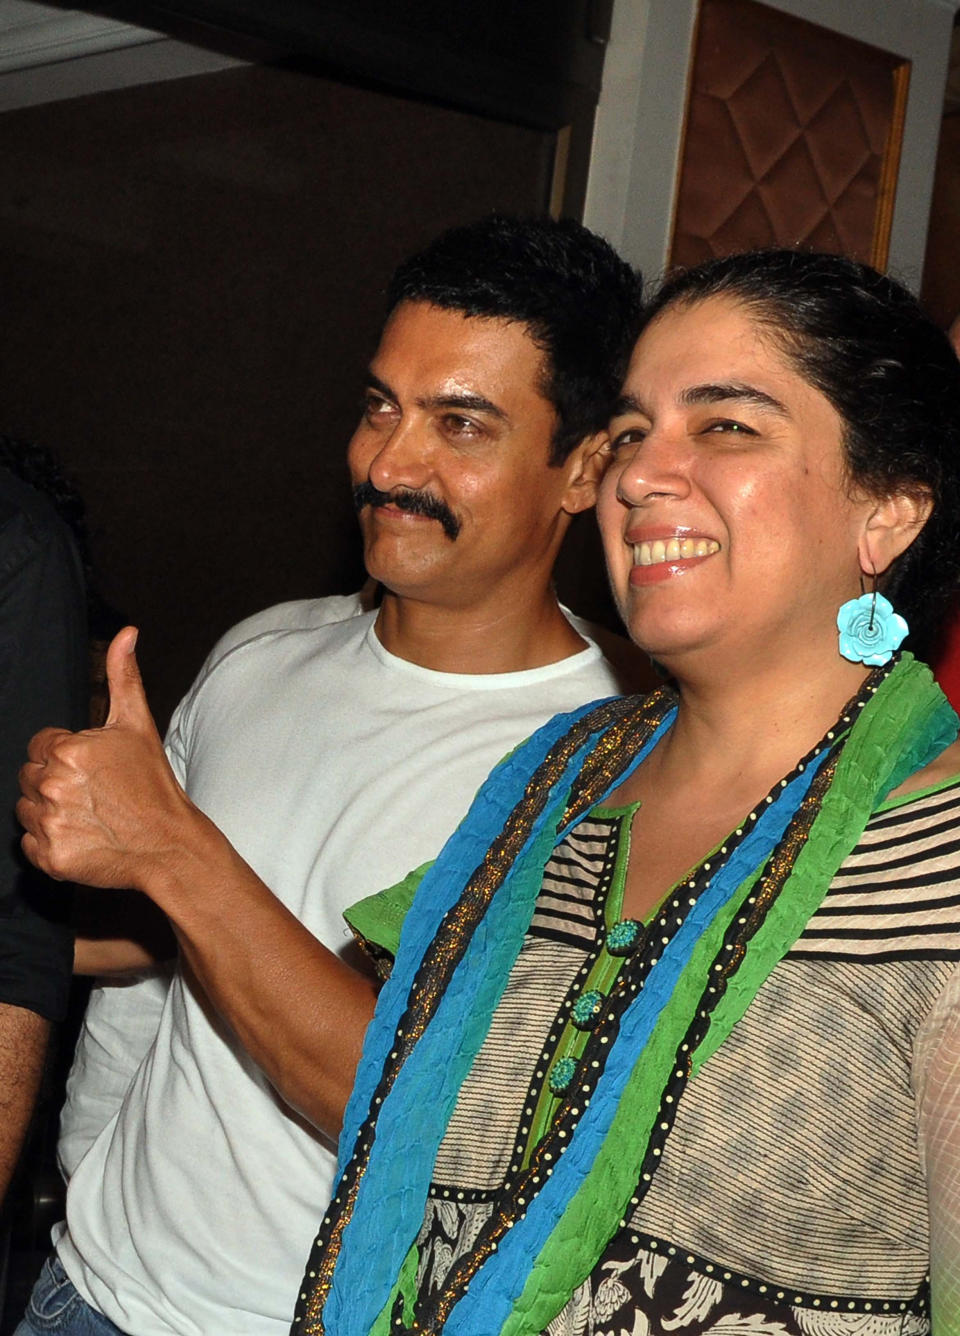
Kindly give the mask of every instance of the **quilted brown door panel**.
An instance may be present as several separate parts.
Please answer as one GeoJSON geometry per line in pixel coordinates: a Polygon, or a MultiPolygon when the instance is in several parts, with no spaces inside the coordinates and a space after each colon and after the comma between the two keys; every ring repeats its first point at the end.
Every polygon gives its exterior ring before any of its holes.
{"type": "Polygon", "coordinates": [[[883,268],[886,261],[909,73],[909,61],[751,0],[702,0],[695,42],[671,256],[672,264],[687,264],[748,247],[797,244],[850,255],[883,268]]]}

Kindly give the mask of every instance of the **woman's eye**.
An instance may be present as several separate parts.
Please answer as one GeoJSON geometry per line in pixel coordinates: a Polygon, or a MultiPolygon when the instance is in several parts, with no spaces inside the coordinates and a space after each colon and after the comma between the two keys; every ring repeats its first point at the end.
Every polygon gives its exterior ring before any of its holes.
{"type": "Polygon", "coordinates": [[[757,435],[756,431],[740,421],[722,419],[710,423],[702,430],[707,434],[723,434],[753,436],[757,435]]]}
{"type": "Polygon", "coordinates": [[[637,427],[630,427],[612,435],[610,443],[612,452],[615,455],[636,447],[642,443],[647,433],[645,428],[637,427]]]}

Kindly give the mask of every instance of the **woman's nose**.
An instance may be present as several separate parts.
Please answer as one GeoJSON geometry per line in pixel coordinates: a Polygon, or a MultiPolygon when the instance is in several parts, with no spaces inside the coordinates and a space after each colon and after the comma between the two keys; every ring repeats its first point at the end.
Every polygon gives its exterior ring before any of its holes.
{"type": "Polygon", "coordinates": [[[690,453],[684,444],[665,431],[651,431],[623,467],[618,478],[617,493],[620,500],[629,505],[640,505],[653,498],[661,496],[685,497],[690,491],[690,453]]]}

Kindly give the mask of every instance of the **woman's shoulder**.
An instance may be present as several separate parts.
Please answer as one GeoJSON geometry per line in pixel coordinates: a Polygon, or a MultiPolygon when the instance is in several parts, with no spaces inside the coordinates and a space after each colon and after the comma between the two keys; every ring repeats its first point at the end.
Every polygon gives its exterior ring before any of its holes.
{"type": "Polygon", "coordinates": [[[960,738],[946,748],[932,761],[912,775],[887,796],[887,803],[895,803],[902,799],[919,794],[931,789],[947,786],[953,781],[960,783],[960,738]]]}
{"type": "Polygon", "coordinates": [[[960,775],[934,771],[923,784],[883,803],[870,819],[859,840],[834,875],[825,898],[809,922],[793,954],[865,964],[884,962],[924,962],[937,978],[960,960],[960,775]]]}

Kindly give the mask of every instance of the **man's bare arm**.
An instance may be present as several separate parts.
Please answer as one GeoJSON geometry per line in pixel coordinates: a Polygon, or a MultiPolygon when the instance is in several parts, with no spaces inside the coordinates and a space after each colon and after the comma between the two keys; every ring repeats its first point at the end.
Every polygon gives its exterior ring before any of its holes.
{"type": "Polygon", "coordinates": [[[365,1032],[375,1004],[376,983],[343,963],[306,930],[261,881],[209,819],[188,798],[170,769],[147,706],[134,655],[135,632],[129,627],[115,638],[107,657],[112,709],[104,728],[77,733],[48,729],[33,738],[21,777],[22,797],[16,810],[25,830],[23,849],[30,861],[53,877],[99,887],[137,890],[148,896],[170,918],[186,962],[221,1015],[287,1101],[332,1136],[338,1132],[365,1032]]]}
{"type": "Polygon", "coordinates": [[[4,1197],[17,1161],[39,1088],[50,1027],[49,1022],[33,1012],[17,1006],[0,1003],[0,1204],[4,1197]]]}

